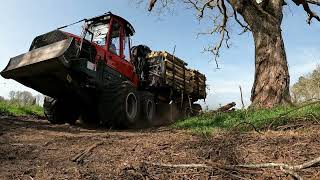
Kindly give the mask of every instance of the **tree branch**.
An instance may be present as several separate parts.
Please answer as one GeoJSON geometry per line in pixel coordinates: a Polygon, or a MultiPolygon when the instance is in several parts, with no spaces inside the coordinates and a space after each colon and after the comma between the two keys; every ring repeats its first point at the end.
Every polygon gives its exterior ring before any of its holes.
{"type": "Polygon", "coordinates": [[[158,163],[144,162],[144,163],[149,165],[162,167],[177,168],[209,168],[211,167],[205,164],[168,164],[158,163]]]}
{"type": "Polygon", "coordinates": [[[216,0],[209,0],[206,2],[200,7],[198,5],[198,1],[188,0],[184,0],[184,3],[189,4],[195,9],[197,10],[199,14],[198,17],[199,19],[203,18],[206,7],[207,8],[213,9],[213,8],[217,6],[213,4],[216,0]]]}
{"type": "MultiPolygon", "coordinates": [[[[201,1],[197,0],[182,0],[183,3],[186,4],[192,8],[197,12],[197,17],[200,21],[205,15],[207,10],[213,10],[214,17],[212,18],[213,26],[212,31],[202,33],[198,33],[197,37],[200,35],[213,35],[218,32],[219,38],[217,39],[217,43],[204,49],[204,51],[210,51],[214,56],[214,60],[216,63],[217,69],[219,69],[218,61],[217,60],[219,56],[221,47],[224,43],[228,49],[230,46],[229,42],[230,38],[230,34],[227,25],[229,18],[233,17],[237,23],[241,26],[243,30],[240,34],[243,34],[244,32],[251,31],[250,27],[239,19],[236,10],[228,0],[205,0],[201,1]],[[232,9],[231,8],[227,8],[225,2],[231,5],[232,9]],[[231,11],[230,16],[228,11],[231,11]]],[[[153,9],[156,3],[165,3],[161,6],[166,6],[168,0],[149,0],[149,12],[153,9]]]]}
{"type": "Polygon", "coordinates": [[[236,165],[235,167],[253,168],[272,168],[276,167],[283,168],[289,170],[299,170],[308,168],[314,165],[319,163],[320,161],[320,157],[318,157],[314,159],[305,163],[298,165],[294,165],[294,166],[282,163],[270,163],[256,164],[252,164],[236,165]]]}
{"type": "MultiPolygon", "coordinates": [[[[222,168],[233,168],[231,169],[240,168],[273,168],[278,167],[282,171],[287,174],[289,174],[297,179],[302,179],[295,171],[301,170],[304,169],[309,168],[319,163],[320,163],[320,157],[317,157],[317,158],[299,165],[290,165],[282,163],[272,163],[254,164],[250,164],[230,165],[216,165],[222,168]]],[[[213,169],[214,167],[213,165],[201,164],[167,164],[159,163],[143,162],[144,164],[149,165],[162,167],[173,168],[198,168],[213,169]]]]}
{"type": "Polygon", "coordinates": [[[148,11],[152,11],[152,10],[155,5],[157,1],[158,0],[149,0],[149,6],[148,11]]]}
{"type": "Polygon", "coordinates": [[[237,12],[234,6],[231,5],[231,8],[232,6],[235,21],[243,28],[243,31],[238,35],[240,35],[248,31],[248,30],[251,31],[250,27],[249,27],[247,23],[246,25],[244,24],[238,19],[237,12]]]}
{"type": "Polygon", "coordinates": [[[306,2],[312,4],[320,6],[320,0],[306,0],[306,2]]]}
{"type": "Polygon", "coordinates": [[[320,5],[319,1],[317,0],[291,0],[298,6],[302,5],[305,11],[307,12],[308,16],[307,23],[310,24],[312,19],[313,18],[314,18],[319,21],[320,21],[320,17],[315,13],[312,11],[311,10],[309,6],[308,1],[311,3],[318,5],[320,5]]]}

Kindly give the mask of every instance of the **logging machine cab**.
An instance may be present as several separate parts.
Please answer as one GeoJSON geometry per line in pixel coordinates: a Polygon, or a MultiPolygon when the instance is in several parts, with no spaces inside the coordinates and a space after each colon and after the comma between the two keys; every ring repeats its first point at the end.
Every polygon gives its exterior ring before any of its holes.
{"type": "Polygon", "coordinates": [[[86,20],[83,33],[83,37],[87,40],[93,42],[114,55],[116,55],[128,61],[130,60],[131,36],[133,36],[135,32],[134,29],[130,23],[124,19],[109,12],[101,16],[96,17],[86,20]]]}
{"type": "MultiPolygon", "coordinates": [[[[136,75],[134,66],[132,62],[130,48],[131,50],[131,36],[133,36],[135,32],[134,29],[130,23],[124,19],[109,12],[104,15],[85,20],[82,36],[81,45],[82,50],[87,48],[83,47],[88,43],[94,46],[94,55],[90,55],[92,64],[97,64],[101,60],[105,61],[108,66],[117,71],[122,75],[132,82],[137,86],[138,84],[138,76],[136,75]]],[[[88,51],[92,52],[91,50],[88,51]]]]}

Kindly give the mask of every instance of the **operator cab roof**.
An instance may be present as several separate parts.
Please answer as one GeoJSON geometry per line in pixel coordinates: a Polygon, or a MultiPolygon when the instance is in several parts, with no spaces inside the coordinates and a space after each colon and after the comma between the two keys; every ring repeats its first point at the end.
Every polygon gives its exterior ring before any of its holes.
{"type": "Polygon", "coordinates": [[[128,21],[121,17],[113,14],[110,12],[108,12],[108,13],[88,19],[87,19],[84,21],[90,24],[93,23],[97,23],[103,21],[108,21],[112,18],[111,17],[119,20],[124,24],[126,32],[126,35],[133,36],[135,33],[135,31],[133,27],[128,21]]]}

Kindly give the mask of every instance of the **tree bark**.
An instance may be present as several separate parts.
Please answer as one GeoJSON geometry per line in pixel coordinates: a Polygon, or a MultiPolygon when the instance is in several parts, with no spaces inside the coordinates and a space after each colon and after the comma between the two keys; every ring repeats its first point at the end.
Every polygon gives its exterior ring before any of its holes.
{"type": "Polygon", "coordinates": [[[251,100],[252,102],[251,107],[256,108],[271,108],[278,105],[291,104],[291,99],[289,91],[290,78],[288,68],[286,54],[282,37],[281,29],[282,15],[282,7],[284,2],[281,0],[264,0],[262,4],[258,4],[254,1],[249,0],[235,1],[231,0],[230,4],[234,6],[237,11],[243,16],[245,21],[247,22],[251,29],[255,45],[255,73],[254,82],[251,93],[251,100]]]}
{"type": "Polygon", "coordinates": [[[260,108],[270,108],[279,105],[287,104],[291,102],[291,99],[289,91],[289,85],[290,81],[285,50],[280,27],[274,24],[272,29],[274,29],[272,33],[256,30],[253,31],[253,35],[255,43],[255,75],[254,82],[251,93],[251,99],[252,103],[251,107],[260,108]]]}

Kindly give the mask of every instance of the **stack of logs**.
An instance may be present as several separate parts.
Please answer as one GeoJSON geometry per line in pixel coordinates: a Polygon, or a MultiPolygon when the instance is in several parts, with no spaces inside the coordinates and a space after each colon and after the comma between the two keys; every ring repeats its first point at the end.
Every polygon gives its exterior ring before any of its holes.
{"type": "Polygon", "coordinates": [[[172,87],[179,92],[183,91],[187,94],[189,94],[195,98],[200,99],[204,99],[206,96],[206,77],[198,71],[186,68],[187,63],[177,57],[174,56],[167,52],[163,51],[155,51],[150,53],[147,57],[148,61],[150,65],[150,73],[149,71],[150,76],[149,80],[151,81],[152,86],[164,86],[164,85],[172,87]]]}

